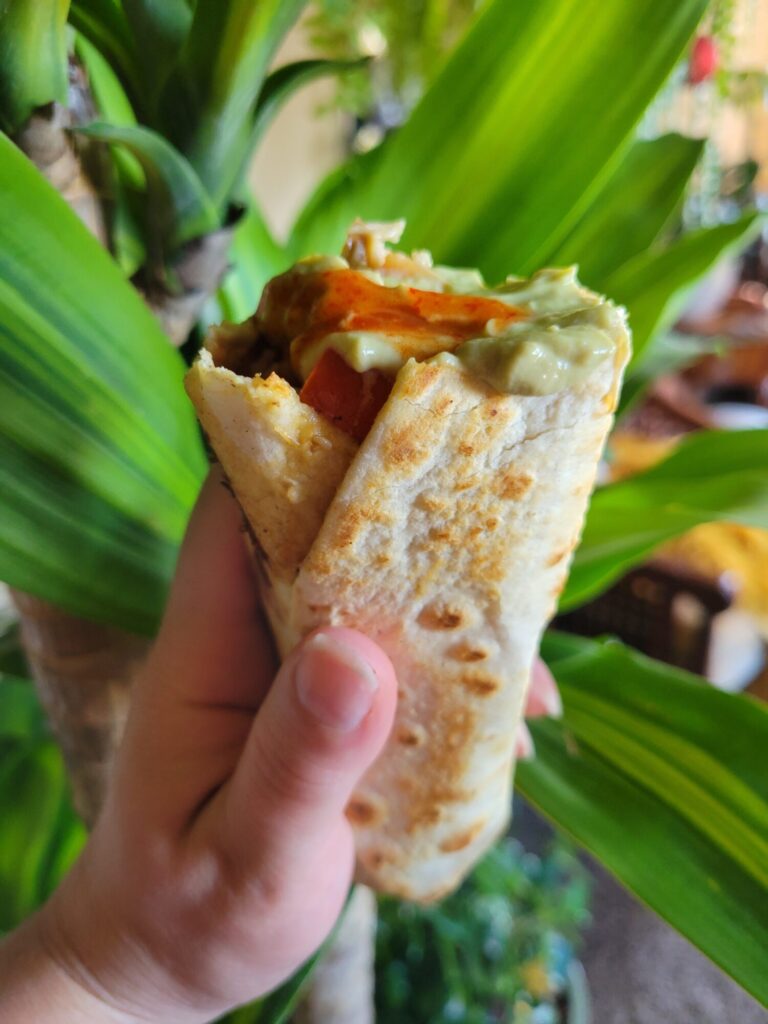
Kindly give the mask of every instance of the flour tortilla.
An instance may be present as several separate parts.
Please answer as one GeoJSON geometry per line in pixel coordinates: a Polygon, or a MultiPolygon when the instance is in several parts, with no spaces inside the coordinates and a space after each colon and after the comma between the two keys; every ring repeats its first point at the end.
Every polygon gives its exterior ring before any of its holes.
{"type": "Polygon", "coordinates": [[[186,377],[185,386],[203,428],[249,523],[264,603],[281,657],[287,655],[299,638],[291,626],[292,585],[302,561],[317,536],[324,514],[358,447],[353,440],[303,402],[294,389],[276,374],[249,379],[215,363],[211,352],[203,348],[186,377]]]}
{"type": "Polygon", "coordinates": [[[501,394],[453,364],[408,362],[399,372],[391,395],[361,448],[299,400],[294,390],[275,376],[250,381],[218,366],[204,353],[189,375],[187,386],[210,441],[241,503],[262,552],[267,608],[283,655],[302,636],[322,624],[346,624],[363,630],[385,649],[396,666],[400,692],[396,722],[387,747],[354,794],[347,811],[356,833],[359,879],[380,890],[420,902],[450,893],[507,824],[510,812],[515,732],[520,722],[533,659],[565,579],[611,419],[623,360],[606,357],[584,384],[545,397],[501,394]]]}
{"type": "Polygon", "coordinates": [[[507,824],[510,813],[515,731],[521,719],[527,685],[543,628],[554,611],[581,528],[599,457],[610,425],[615,370],[609,359],[584,388],[542,397],[504,396],[451,366],[409,362],[399,374],[393,392],[326,512],[320,533],[302,565],[294,590],[294,620],[299,634],[325,623],[353,625],[377,640],[395,664],[400,691],[396,724],[388,745],[355,794],[347,812],[355,827],[360,879],[378,889],[414,900],[431,900],[450,892],[507,824]]]}

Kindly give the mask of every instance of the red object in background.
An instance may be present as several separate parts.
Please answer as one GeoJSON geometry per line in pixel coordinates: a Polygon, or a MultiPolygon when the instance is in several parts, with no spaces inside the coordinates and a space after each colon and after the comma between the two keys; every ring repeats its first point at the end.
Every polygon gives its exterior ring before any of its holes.
{"type": "Polygon", "coordinates": [[[699,84],[711,78],[718,69],[719,59],[716,41],[710,36],[698,36],[694,42],[689,60],[688,77],[688,82],[693,85],[699,84]]]}
{"type": "Polygon", "coordinates": [[[375,369],[361,373],[351,368],[339,354],[331,349],[327,349],[311,372],[300,393],[301,400],[312,407],[360,443],[369,431],[378,413],[386,401],[392,388],[393,380],[375,369]]]}

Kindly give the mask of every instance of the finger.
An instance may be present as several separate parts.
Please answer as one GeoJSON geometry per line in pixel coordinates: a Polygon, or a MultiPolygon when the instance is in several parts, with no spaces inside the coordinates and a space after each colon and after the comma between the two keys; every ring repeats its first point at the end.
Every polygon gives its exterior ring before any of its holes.
{"type": "Polygon", "coordinates": [[[242,531],[242,516],[234,499],[224,486],[221,471],[213,468],[205,482],[189,522],[165,616],[156,642],[137,679],[115,780],[146,817],[162,818],[169,827],[185,827],[189,815],[230,776],[241,754],[257,710],[265,696],[275,671],[271,640],[263,620],[242,531]],[[141,794],[140,800],[129,796],[135,791],[141,794]]]}
{"type": "Polygon", "coordinates": [[[530,684],[524,713],[526,717],[532,717],[549,716],[558,718],[562,716],[562,702],[556,682],[552,674],[544,662],[537,658],[533,665],[530,684]]]}
{"type": "Polygon", "coordinates": [[[160,687],[179,702],[196,706],[240,707],[254,711],[260,703],[274,674],[274,658],[270,637],[264,621],[243,533],[242,514],[234,498],[225,487],[221,471],[214,466],[202,488],[187,529],[164,619],[151,660],[152,688],[160,687]]]}
{"type": "Polygon", "coordinates": [[[515,741],[515,756],[518,761],[525,761],[532,760],[535,756],[535,746],[530,731],[525,722],[521,722],[517,729],[515,741]]]}
{"type": "Polygon", "coordinates": [[[285,873],[339,824],[354,787],[382,749],[392,725],[396,700],[396,681],[391,662],[375,643],[352,629],[328,628],[313,633],[285,662],[256,719],[237,770],[222,796],[226,802],[225,831],[247,856],[257,855],[262,866],[265,861],[279,864],[285,873]]]}

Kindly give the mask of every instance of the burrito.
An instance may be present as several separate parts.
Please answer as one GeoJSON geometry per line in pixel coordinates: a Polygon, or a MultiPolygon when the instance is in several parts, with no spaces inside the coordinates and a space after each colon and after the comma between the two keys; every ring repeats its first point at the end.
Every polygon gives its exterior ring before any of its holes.
{"type": "Polygon", "coordinates": [[[548,269],[489,288],[477,271],[435,265],[427,252],[395,252],[403,224],[354,223],[341,256],[310,256],[267,284],[256,312],[245,324],[213,327],[186,380],[187,391],[247,521],[267,613],[282,657],[308,632],[327,624],[353,626],[376,640],[394,662],[400,690],[395,725],[384,751],[358,787],[346,811],[356,835],[357,877],[375,889],[421,902],[450,893],[510,820],[515,733],[522,715],[528,681],[543,629],[554,611],[579,534],[630,348],[625,312],[579,284],[575,268],[548,269]]]}

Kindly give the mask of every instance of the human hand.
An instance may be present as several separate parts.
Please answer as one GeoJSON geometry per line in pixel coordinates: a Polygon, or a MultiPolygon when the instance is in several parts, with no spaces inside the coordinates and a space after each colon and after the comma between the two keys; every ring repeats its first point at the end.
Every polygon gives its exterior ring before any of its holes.
{"type": "MultiPolygon", "coordinates": [[[[325,939],[341,908],[351,879],[354,857],[352,834],[343,812],[348,797],[385,742],[394,714],[396,687],[392,666],[377,645],[352,629],[324,629],[304,642],[277,673],[269,636],[262,619],[241,532],[238,508],[213,473],[202,493],[188,531],[166,616],[156,645],[136,687],[130,719],[105,808],[79,862],[28,932],[28,942],[38,943],[68,989],[70,1009],[58,1016],[49,1011],[46,1021],[204,1022],[284,981],[325,939]]],[[[534,672],[527,710],[534,714],[557,712],[557,692],[547,670],[540,663],[534,672]]],[[[524,725],[518,739],[518,756],[530,756],[533,746],[524,725]]],[[[9,1024],[29,1020],[10,1006],[9,1024]]]]}

